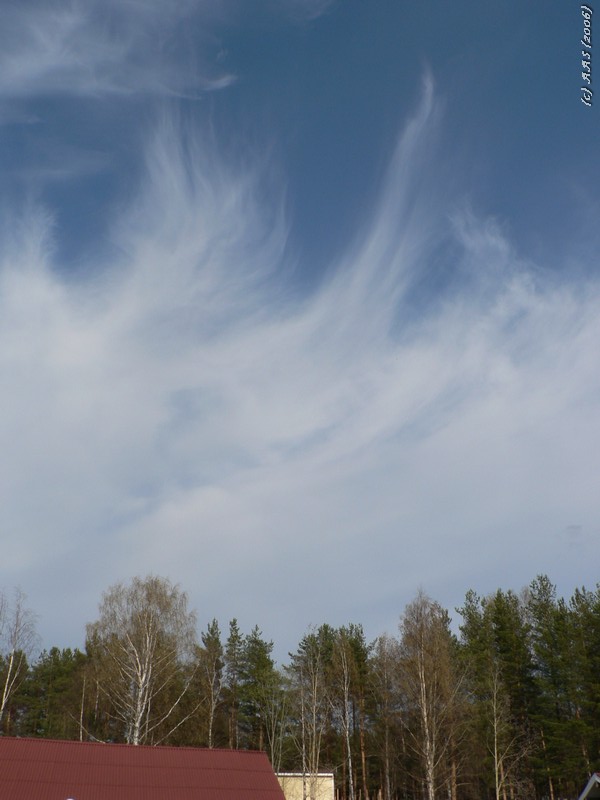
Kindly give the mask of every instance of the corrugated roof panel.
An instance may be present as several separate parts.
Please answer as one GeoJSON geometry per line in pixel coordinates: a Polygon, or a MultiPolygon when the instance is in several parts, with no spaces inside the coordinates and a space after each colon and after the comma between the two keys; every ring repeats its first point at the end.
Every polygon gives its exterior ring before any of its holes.
{"type": "Polygon", "coordinates": [[[18,800],[165,800],[283,800],[283,793],[265,754],[253,751],[235,751],[186,748],[132,746],[30,739],[0,738],[0,796],[18,800]]]}

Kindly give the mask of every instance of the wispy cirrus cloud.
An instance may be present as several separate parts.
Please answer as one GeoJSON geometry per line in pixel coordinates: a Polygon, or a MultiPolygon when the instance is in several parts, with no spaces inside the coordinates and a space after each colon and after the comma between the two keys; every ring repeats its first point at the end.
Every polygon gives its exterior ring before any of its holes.
{"type": "MultiPolygon", "coordinates": [[[[313,20],[322,15],[332,8],[335,4],[337,0],[286,0],[284,6],[292,16],[297,19],[313,20]]],[[[277,8],[277,3],[272,5],[277,8]]],[[[281,9],[281,5],[278,5],[279,9],[281,9]]]]}
{"type": "Polygon", "coordinates": [[[0,278],[0,380],[3,386],[1,485],[2,524],[9,537],[2,558],[2,581],[22,584],[38,609],[52,608],[58,619],[44,622],[52,636],[73,639],[92,615],[101,590],[114,580],[152,570],[183,582],[202,618],[236,616],[290,646],[310,622],[360,620],[373,635],[389,624],[419,583],[450,603],[476,578],[491,589],[561,564],[563,576],[576,569],[576,554],[565,554],[558,532],[575,521],[587,529],[598,520],[593,488],[600,435],[598,340],[600,333],[599,285],[554,280],[518,256],[500,225],[435,192],[435,173],[426,166],[441,120],[431,81],[426,79],[421,105],[402,133],[376,207],[318,289],[304,296],[288,286],[284,187],[265,198],[265,165],[241,158],[234,169],[209,140],[164,118],[149,138],[144,176],[134,199],[113,221],[112,237],[118,257],[99,264],[91,277],[65,283],[54,268],[52,217],[37,207],[13,220],[3,248],[0,278]],[[413,288],[444,248],[455,279],[431,305],[422,296],[416,311],[413,288]],[[66,614],[67,604],[86,616],[80,620],[66,614]]]}
{"type": "Polygon", "coordinates": [[[158,95],[176,95],[223,88],[231,84],[235,78],[210,63],[200,47],[197,55],[190,48],[184,53],[180,45],[174,47],[173,38],[179,27],[203,11],[205,4],[183,0],[171,3],[103,2],[39,2],[32,0],[5,9],[0,37],[0,97],[14,99],[53,95],[101,97],[105,95],[129,95],[140,92],[158,95]]]}

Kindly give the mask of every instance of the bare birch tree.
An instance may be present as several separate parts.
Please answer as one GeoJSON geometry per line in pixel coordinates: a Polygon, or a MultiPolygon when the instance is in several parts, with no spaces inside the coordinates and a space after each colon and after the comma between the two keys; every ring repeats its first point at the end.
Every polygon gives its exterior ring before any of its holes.
{"type": "Polygon", "coordinates": [[[197,660],[199,667],[199,674],[201,689],[205,698],[205,703],[207,710],[207,743],[209,748],[214,748],[214,728],[216,713],[219,705],[222,701],[222,696],[224,661],[224,653],[217,620],[213,619],[209,624],[206,631],[201,634],[202,646],[197,649],[197,660]]]}
{"type": "Polygon", "coordinates": [[[27,659],[31,654],[37,642],[37,637],[35,627],[35,616],[31,610],[25,606],[26,596],[18,587],[14,592],[12,600],[0,590],[0,727],[4,719],[11,699],[25,677],[27,670],[27,659]]]}
{"type": "Polygon", "coordinates": [[[371,661],[371,680],[376,712],[376,725],[380,729],[383,795],[383,800],[392,800],[392,787],[391,778],[393,755],[393,741],[394,725],[399,717],[398,663],[399,659],[399,644],[396,639],[384,634],[376,640],[371,661]]]}
{"type": "Polygon", "coordinates": [[[274,671],[270,679],[262,687],[262,696],[261,703],[264,722],[267,751],[272,766],[275,772],[279,772],[281,768],[285,738],[289,734],[288,699],[283,675],[278,671],[274,671]]]}
{"type": "Polygon", "coordinates": [[[416,724],[406,725],[412,748],[422,765],[422,779],[427,800],[435,800],[436,795],[451,767],[450,754],[453,742],[452,723],[457,692],[460,684],[455,674],[452,658],[451,638],[447,611],[420,591],[414,601],[407,606],[400,624],[401,640],[401,680],[407,711],[416,724]]]}
{"type": "Polygon", "coordinates": [[[348,780],[348,800],[355,800],[354,773],[353,769],[351,739],[352,721],[352,714],[351,697],[353,678],[353,657],[348,629],[342,627],[336,633],[333,652],[333,661],[335,674],[334,685],[336,690],[333,699],[333,707],[339,718],[344,745],[348,780]]]}
{"type": "Polygon", "coordinates": [[[522,769],[524,763],[530,754],[531,748],[523,732],[515,727],[511,719],[508,699],[505,692],[497,665],[493,664],[490,670],[490,689],[488,705],[488,721],[490,732],[488,747],[494,765],[494,778],[495,800],[503,800],[531,796],[532,788],[522,769]]]}
{"type": "Polygon", "coordinates": [[[110,700],[113,716],[123,724],[125,740],[130,744],[155,743],[165,740],[187,717],[178,720],[176,713],[190,685],[193,672],[182,668],[191,663],[196,642],[195,614],[187,610],[187,595],[164,578],[150,576],[144,579],[137,577],[128,585],[116,584],[105,593],[101,602],[99,619],[87,626],[87,646],[97,669],[99,688],[110,700]]]}
{"type": "Polygon", "coordinates": [[[329,625],[323,626],[306,634],[300,642],[297,652],[291,655],[291,662],[287,669],[290,679],[296,709],[295,714],[298,721],[296,743],[301,754],[303,781],[303,800],[315,800],[317,793],[322,740],[330,714],[330,690],[327,673],[333,645],[334,631],[329,625]]]}

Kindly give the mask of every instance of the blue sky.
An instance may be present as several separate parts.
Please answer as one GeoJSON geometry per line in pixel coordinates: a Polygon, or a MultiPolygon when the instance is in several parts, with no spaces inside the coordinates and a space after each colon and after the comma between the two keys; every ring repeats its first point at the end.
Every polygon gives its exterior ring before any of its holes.
{"type": "Polygon", "coordinates": [[[403,607],[421,587],[452,610],[469,589],[519,588],[543,571],[568,595],[576,585],[595,585],[600,527],[600,327],[598,114],[581,103],[581,13],[578,3],[507,2],[500,4],[342,0],[101,0],[29,0],[3,4],[0,31],[0,377],[2,392],[0,476],[2,547],[0,587],[21,586],[37,614],[43,645],[80,646],[103,590],[116,581],[151,572],[167,576],[187,590],[202,627],[212,618],[260,626],[284,658],[310,624],[362,622],[369,637],[394,630],[403,607]]]}

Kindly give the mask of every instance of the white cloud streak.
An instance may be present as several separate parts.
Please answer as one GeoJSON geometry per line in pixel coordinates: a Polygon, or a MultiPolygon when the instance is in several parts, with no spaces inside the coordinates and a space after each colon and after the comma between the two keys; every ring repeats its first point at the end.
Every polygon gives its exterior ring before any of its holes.
{"type": "Polygon", "coordinates": [[[0,34],[0,98],[13,100],[38,96],[67,95],[101,97],[105,95],[129,95],[140,92],[161,95],[176,95],[224,88],[234,82],[234,76],[219,71],[208,63],[196,64],[181,57],[181,46],[173,50],[172,36],[194,13],[208,13],[204,3],[178,0],[167,4],[153,1],[141,3],[134,0],[72,0],[72,2],[24,2],[5,9],[0,34]]]}
{"type": "MultiPolygon", "coordinates": [[[[283,6],[291,16],[297,20],[313,20],[326,13],[335,5],[336,0],[285,0],[283,6]]],[[[275,10],[281,10],[283,4],[268,0],[275,10]]]]}
{"type": "Polygon", "coordinates": [[[21,584],[42,616],[48,643],[77,643],[103,589],[114,580],[153,571],[183,582],[202,618],[237,616],[247,626],[257,623],[284,648],[291,647],[309,623],[362,621],[372,636],[389,627],[419,584],[452,605],[471,584],[485,591],[503,585],[518,586],[543,570],[559,581],[581,583],[578,565],[590,553],[567,550],[561,532],[574,522],[595,535],[598,525],[597,476],[600,438],[599,287],[550,280],[541,269],[520,259],[498,224],[434,200],[425,160],[440,122],[430,80],[426,82],[421,106],[402,134],[375,212],[321,287],[302,299],[285,288],[286,225],[280,196],[264,203],[261,169],[228,167],[215,147],[163,120],[148,144],[146,174],[136,198],[113,224],[113,240],[122,256],[80,283],[62,282],[53,268],[52,218],[35,208],[6,225],[0,271],[0,381],[3,387],[0,470],[3,546],[0,580],[6,585],[21,584]],[[434,253],[446,243],[461,284],[433,307],[410,308],[411,291],[434,253]]]}

